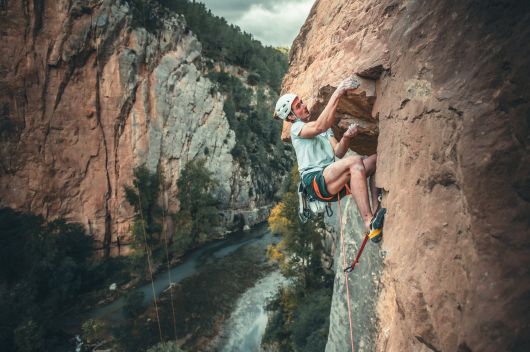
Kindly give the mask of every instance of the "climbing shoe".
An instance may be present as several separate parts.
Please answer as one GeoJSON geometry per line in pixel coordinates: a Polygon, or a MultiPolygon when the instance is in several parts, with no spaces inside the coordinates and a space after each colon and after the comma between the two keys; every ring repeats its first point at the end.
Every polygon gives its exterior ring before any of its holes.
{"type": "Polygon", "coordinates": [[[377,243],[381,241],[382,237],[382,233],[385,213],[386,213],[386,208],[380,208],[376,213],[372,219],[370,225],[370,232],[368,235],[372,242],[377,243]]]}

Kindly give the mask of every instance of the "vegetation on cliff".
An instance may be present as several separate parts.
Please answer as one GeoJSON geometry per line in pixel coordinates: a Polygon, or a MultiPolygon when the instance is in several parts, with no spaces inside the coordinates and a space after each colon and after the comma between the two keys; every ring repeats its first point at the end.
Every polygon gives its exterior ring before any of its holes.
{"type": "MultiPolygon", "coordinates": [[[[173,216],[176,226],[175,236],[171,237],[169,245],[171,250],[170,256],[176,255],[180,256],[188,250],[217,237],[218,232],[215,227],[218,223],[218,201],[213,197],[211,192],[216,184],[211,172],[206,169],[204,159],[195,159],[186,164],[177,183],[179,192],[174,197],[178,198],[180,205],[180,210],[174,214],[167,214],[165,209],[160,205],[159,198],[161,185],[164,181],[164,176],[160,171],[150,172],[145,165],[141,165],[134,169],[134,178],[131,186],[125,186],[126,199],[135,211],[135,218],[132,231],[134,239],[133,247],[137,249],[142,248],[146,251],[145,240],[149,247],[156,247],[166,241],[162,237],[164,230],[162,224],[164,216],[173,216]]],[[[142,254],[138,261],[145,262],[142,254]]]]}
{"type": "Polygon", "coordinates": [[[154,234],[160,235],[162,229],[161,222],[162,208],[158,203],[158,199],[160,192],[160,187],[163,177],[159,172],[151,173],[144,164],[134,169],[134,173],[133,186],[125,186],[125,193],[128,203],[133,206],[135,213],[135,222],[133,226],[133,234],[136,244],[144,244],[144,239],[144,234],[148,243],[154,243],[154,234]]]}
{"type": "Polygon", "coordinates": [[[132,26],[144,27],[149,31],[157,31],[162,23],[160,17],[175,13],[183,15],[188,30],[196,35],[202,46],[202,55],[206,58],[201,65],[211,81],[217,82],[217,89],[225,96],[224,111],[232,129],[236,134],[236,144],[231,153],[244,170],[249,166],[253,171],[256,181],[256,191],[268,199],[272,199],[279,185],[273,176],[286,173],[290,169],[292,162],[279,138],[282,125],[271,118],[274,104],[280,91],[282,80],[288,68],[287,53],[286,48],[275,48],[263,45],[250,34],[242,31],[239,27],[228,23],[224,18],[216,16],[202,3],[188,0],[128,0],[132,16],[132,26]],[[237,75],[226,70],[230,66],[244,69],[245,74],[237,75]]]}
{"type": "Polygon", "coordinates": [[[322,227],[322,218],[302,224],[297,217],[298,203],[297,188],[299,181],[298,169],[294,167],[287,179],[282,199],[272,211],[268,221],[272,232],[282,235],[282,241],[276,246],[270,246],[268,250],[270,257],[278,261],[283,274],[293,280],[295,285],[281,289],[274,301],[269,306],[270,314],[266,332],[262,342],[266,345],[274,345],[280,351],[323,351],[327,340],[333,284],[333,276],[322,269],[321,256],[323,250],[320,233],[316,230],[322,227]]]}
{"type": "Polygon", "coordinates": [[[228,73],[222,72],[210,72],[209,77],[212,81],[217,82],[217,87],[226,97],[224,105],[224,111],[229,122],[231,129],[235,131],[237,142],[231,152],[233,156],[240,164],[245,165],[249,164],[261,178],[257,178],[258,187],[267,197],[271,198],[274,192],[270,182],[274,174],[288,171],[292,164],[291,158],[286,157],[284,145],[280,138],[282,125],[271,118],[272,104],[277,100],[277,93],[259,84],[255,90],[245,86],[240,79],[228,73]]]}
{"type": "Polygon", "coordinates": [[[265,46],[259,41],[253,38],[251,34],[243,31],[238,26],[228,23],[224,18],[214,15],[203,3],[187,0],[126,0],[130,7],[133,27],[141,27],[153,32],[161,28],[161,16],[170,11],[183,15],[186,21],[187,29],[192,31],[197,37],[203,46],[203,55],[217,62],[222,62],[241,67],[252,73],[251,78],[255,83],[260,82],[269,86],[279,93],[284,74],[287,70],[288,64],[286,49],[265,46]],[[165,8],[161,11],[154,4],[157,3],[165,8]]]}
{"type": "Polygon", "coordinates": [[[188,28],[196,35],[203,46],[203,55],[219,62],[224,62],[242,67],[254,73],[256,78],[272,87],[276,91],[280,90],[283,77],[288,67],[287,57],[283,51],[269,46],[263,46],[260,41],[253,39],[252,35],[243,31],[237,26],[228,23],[224,18],[213,15],[209,9],[202,3],[188,0],[158,0],[161,4],[174,11],[184,15],[188,28]]]}

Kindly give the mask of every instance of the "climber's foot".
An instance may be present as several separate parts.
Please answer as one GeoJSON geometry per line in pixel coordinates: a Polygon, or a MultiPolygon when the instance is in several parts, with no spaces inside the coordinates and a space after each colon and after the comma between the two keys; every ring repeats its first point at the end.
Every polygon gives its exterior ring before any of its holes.
{"type": "Polygon", "coordinates": [[[376,243],[382,240],[382,234],[385,212],[386,214],[386,208],[380,208],[376,213],[372,219],[370,225],[370,231],[368,235],[371,240],[376,243]]]}

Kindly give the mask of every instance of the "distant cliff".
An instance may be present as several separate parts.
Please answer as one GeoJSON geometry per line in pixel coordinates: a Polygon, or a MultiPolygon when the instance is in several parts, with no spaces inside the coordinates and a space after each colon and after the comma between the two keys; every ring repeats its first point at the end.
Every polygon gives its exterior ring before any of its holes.
{"type": "MultiPolygon", "coordinates": [[[[132,183],[133,167],[145,163],[151,171],[160,170],[165,178],[161,201],[167,211],[173,212],[178,209],[176,182],[184,165],[195,157],[205,158],[207,167],[220,185],[214,192],[221,203],[223,224],[227,228],[253,224],[264,220],[291,159],[282,146],[269,140],[255,140],[268,154],[259,156],[260,164],[254,162],[252,151],[248,151],[247,159],[235,154],[234,149],[244,143],[224,112],[227,95],[209,75],[225,71],[240,80],[245,90],[250,92],[250,106],[270,105],[277,94],[265,84],[260,88],[248,79],[250,72],[201,57],[201,44],[187,27],[184,18],[150,1],[143,1],[141,9],[133,2],[115,0],[91,1],[5,1],[0,8],[1,31],[0,60],[0,124],[0,205],[42,214],[49,219],[61,217],[82,223],[107,249],[119,236],[128,239],[133,212],[124,197],[124,186],[132,183]],[[265,175],[257,172],[271,162],[278,166],[265,175]],[[156,18],[156,26],[149,19],[156,18]]],[[[235,112],[238,121],[254,118],[248,110],[235,112]]]]}
{"type": "MultiPolygon", "coordinates": [[[[530,94],[529,71],[530,5],[522,1],[444,1],[438,2],[317,0],[291,49],[289,70],[282,91],[293,91],[301,95],[318,114],[341,78],[354,73],[363,79],[362,88],[341,102],[338,112],[340,119],[334,129],[339,136],[351,121],[359,122],[364,130],[350,148],[361,153],[378,153],[377,184],[384,189],[384,205],[388,210],[382,245],[367,245],[359,268],[349,276],[353,315],[353,333],[357,351],[521,351],[530,349],[530,282],[528,272],[530,261],[530,152],[530,94]]],[[[327,351],[351,351],[340,245],[338,219],[330,220],[330,232],[335,238],[335,286],[327,351]]],[[[357,218],[355,205],[349,202],[344,215],[347,260],[352,261],[362,238],[362,227],[357,218]]],[[[287,123],[284,128],[284,138],[290,128],[287,123]]]]}

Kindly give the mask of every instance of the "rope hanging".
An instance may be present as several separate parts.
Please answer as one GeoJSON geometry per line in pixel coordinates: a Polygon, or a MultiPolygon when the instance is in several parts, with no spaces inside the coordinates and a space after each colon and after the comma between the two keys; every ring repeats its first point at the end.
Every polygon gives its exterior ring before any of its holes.
{"type": "Polygon", "coordinates": [[[147,256],[148,267],[149,271],[151,284],[153,295],[153,300],[155,307],[156,314],[158,327],[159,332],[160,342],[163,342],[158,307],[156,300],[156,294],[154,286],[153,276],[152,269],[150,252],[147,240],[144,217],[143,216],[142,205],[141,201],[140,190],[138,189],[139,208],[141,217],[143,233],[144,240],[147,256]]]}
{"type": "Polygon", "coordinates": [[[167,269],[168,273],[169,287],[171,303],[172,310],[173,326],[175,342],[177,340],[176,323],[176,317],[173,297],[172,290],[173,290],[172,285],[173,284],[171,274],[169,258],[168,247],[168,240],[167,231],[165,231],[165,185],[163,182],[163,189],[164,201],[162,209],[162,214],[163,220],[162,227],[162,231],[164,235],[164,240],[166,257],[167,269]]]}

